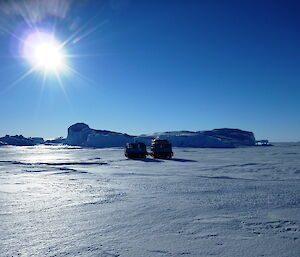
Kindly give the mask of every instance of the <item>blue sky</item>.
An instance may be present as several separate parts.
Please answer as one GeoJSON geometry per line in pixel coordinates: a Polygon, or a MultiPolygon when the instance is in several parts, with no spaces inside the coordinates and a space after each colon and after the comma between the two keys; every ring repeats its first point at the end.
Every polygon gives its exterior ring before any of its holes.
{"type": "Polygon", "coordinates": [[[174,130],[203,130],[227,127],[253,131],[258,139],[267,138],[273,141],[300,141],[300,32],[300,4],[296,1],[132,1],[55,1],[56,6],[47,7],[47,1],[40,1],[39,8],[31,6],[35,1],[25,1],[28,6],[26,13],[20,6],[22,1],[1,2],[0,37],[1,41],[0,50],[0,115],[1,119],[0,136],[19,134],[49,138],[67,135],[67,127],[77,122],[84,122],[93,128],[137,134],[174,130]],[[73,35],[63,49],[70,57],[65,60],[75,72],[59,71],[60,84],[54,74],[48,74],[43,83],[43,72],[36,70],[23,79],[17,80],[32,67],[19,53],[22,36],[33,28],[56,32],[55,36],[61,43],[73,35]]]}

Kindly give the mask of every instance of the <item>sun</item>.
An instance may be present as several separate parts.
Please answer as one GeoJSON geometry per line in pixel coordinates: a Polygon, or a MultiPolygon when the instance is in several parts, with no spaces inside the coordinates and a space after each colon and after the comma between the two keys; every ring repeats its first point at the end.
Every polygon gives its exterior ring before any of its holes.
{"type": "Polygon", "coordinates": [[[67,85],[64,80],[67,78],[69,79],[75,77],[85,82],[88,81],[94,83],[94,82],[73,68],[72,61],[74,58],[78,58],[90,56],[95,56],[91,55],[72,54],[73,47],[90,34],[94,32],[102,23],[95,26],[86,31],[84,31],[91,22],[89,21],[69,35],[62,33],[64,30],[59,30],[56,23],[52,25],[49,23],[40,23],[37,27],[35,22],[26,24],[30,26],[23,25],[18,28],[17,33],[6,31],[13,37],[12,46],[17,46],[12,49],[14,58],[18,58],[23,59],[22,63],[27,62],[27,66],[22,74],[21,74],[10,84],[9,88],[12,88],[30,76],[40,79],[40,83],[41,93],[47,85],[55,86],[58,85],[66,97],[67,101],[69,102],[66,90],[67,85]],[[63,40],[59,40],[59,36],[63,37],[63,40]]]}
{"type": "Polygon", "coordinates": [[[56,38],[52,34],[44,32],[38,32],[40,31],[29,34],[26,38],[23,43],[22,56],[32,65],[35,70],[42,70],[45,72],[58,72],[63,70],[65,66],[65,56],[63,51],[62,46],[56,38]]]}
{"type": "Polygon", "coordinates": [[[41,44],[37,44],[34,50],[34,54],[33,58],[34,64],[35,64],[39,67],[45,70],[59,70],[63,65],[64,64],[63,55],[60,50],[57,46],[51,43],[43,42],[39,43],[41,44]]]}

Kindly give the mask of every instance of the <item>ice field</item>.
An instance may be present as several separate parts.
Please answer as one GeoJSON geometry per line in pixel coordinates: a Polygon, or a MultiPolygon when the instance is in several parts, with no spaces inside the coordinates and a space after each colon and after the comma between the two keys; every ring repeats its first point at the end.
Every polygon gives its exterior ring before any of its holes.
{"type": "Polygon", "coordinates": [[[4,146],[0,147],[0,256],[157,256],[250,256],[276,256],[281,257],[300,256],[300,144],[282,144],[271,147],[250,147],[230,149],[174,148],[174,158],[170,160],[156,160],[152,159],[134,160],[125,159],[122,148],[109,148],[97,149],[62,146],[47,146],[43,145],[26,147],[4,146]]]}

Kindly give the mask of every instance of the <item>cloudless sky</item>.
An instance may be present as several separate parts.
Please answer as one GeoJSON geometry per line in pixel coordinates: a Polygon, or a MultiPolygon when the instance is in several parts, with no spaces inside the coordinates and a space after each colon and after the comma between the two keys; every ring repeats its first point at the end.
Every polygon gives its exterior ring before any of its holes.
{"type": "Polygon", "coordinates": [[[16,7],[23,5],[23,1],[3,1],[0,5],[1,18],[0,22],[0,136],[19,134],[49,138],[67,135],[67,128],[77,122],[85,122],[92,128],[137,134],[176,130],[191,130],[196,131],[228,127],[253,131],[257,139],[267,138],[273,141],[300,141],[300,1],[229,0],[219,1],[214,0],[158,1],[126,0],[120,1],[52,1],[55,12],[43,7],[48,1],[28,1],[27,9],[16,7]],[[55,31],[56,38],[62,42],[73,35],[72,39],[64,46],[64,51],[71,56],[65,62],[77,72],[60,72],[61,84],[54,75],[48,74],[44,82],[42,72],[37,70],[15,83],[25,73],[31,68],[30,64],[19,56],[20,37],[31,29],[28,24],[43,30],[55,31]],[[30,5],[39,2],[39,8],[30,5]],[[18,9],[27,10],[24,15],[18,9]]]}

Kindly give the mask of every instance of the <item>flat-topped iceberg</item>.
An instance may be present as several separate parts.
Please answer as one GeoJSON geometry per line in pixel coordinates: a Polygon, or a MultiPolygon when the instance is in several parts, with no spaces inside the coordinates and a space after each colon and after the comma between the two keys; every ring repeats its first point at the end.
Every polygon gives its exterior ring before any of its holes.
{"type": "Polygon", "coordinates": [[[239,129],[235,129],[223,128],[221,129],[216,129],[208,131],[203,131],[199,133],[203,133],[202,134],[218,138],[222,140],[224,142],[228,142],[233,144],[237,146],[242,145],[252,146],[255,145],[255,138],[253,133],[248,131],[244,131],[239,129]]]}
{"type": "Polygon", "coordinates": [[[128,142],[138,141],[143,142],[147,145],[150,145],[152,139],[157,138],[169,140],[174,147],[196,147],[219,148],[227,148],[236,147],[242,145],[255,145],[255,138],[253,133],[237,129],[231,129],[227,128],[208,131],[200,131],[196,132],[188,131],[177,131],[157,133],[146,135],[136,136],[105,130],[101,130],[91,129],[86,123],[76,123],[68,128],[68,135],[65,142],[70,145],[89,147],[123,147],[128,142]]]}
{"type": "Polygon", "coordinates": [[[143,142],[149,145],[154,138],[165,139],[171,142],[174,147],[197,147],[220,148],[231,148],[235,146],[230,142],[223,141],[219,138],[206,135],[203,134],[199,132],[181,131],[174,131],[172,132],[168,132],[156,133],[152,135],[135,137],[135,140],[143,142]]]}

